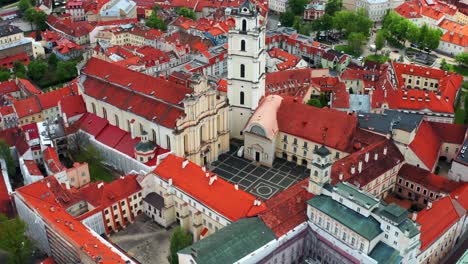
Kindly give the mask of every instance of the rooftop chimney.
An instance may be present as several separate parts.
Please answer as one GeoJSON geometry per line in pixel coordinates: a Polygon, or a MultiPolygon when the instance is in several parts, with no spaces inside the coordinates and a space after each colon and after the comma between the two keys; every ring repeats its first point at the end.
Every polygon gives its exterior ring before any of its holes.
{"type": "Polygon", "coordinates": [[[412,220],[415,221],[416,221],[417,217],[417,212],[413,212],[412,216],[412,220]]]}
{"type": "Polygon", "coordinates": [[[383,154],[384,155],[388,154],[387,153],[387,147],[384,147],[383,154]]]}
{"type": "Polygon", "coordinates": [[[351,174],[354,174],[355,172],[355,168],[354,164],[351,168],[351,174]]]}
{"type": "Polygon", "coordinates": [[[215,175],[213,176],[211,176],[209,181],[209,185],[212,185],[213,184],[216,179],[217,181],[217,176],[215,175]]]}
{"type": "Polygon", "coordinates": [[[188,161],[186,158],[182,163],[182,168],[184,168],[188,165],[188,161]]]}
{"type": "Polygon", "coordinates": [[[103,187],[104,183],[102,182],[98,184],[97,187],[99,189],[103,187]]]}
{"type": "Polygon", "coordinates": [[[365,162],[368,162],[369,160],[369,155],[368,151],[365,155],[365,162]]]}
{"type": "Polygon", "coordinates": [[[361,173],[362,169],[362,161],[359,161],[358,166],[358,172],[361,173]]]}
{"type": "Polygon", "coordinates": [[[172,185],[173,181],[172,178],[169,178],[168,183],[168,185],[172,185]]]}
{"type": "Polygon", "coordinates": [[[236,191],[239,189],[239,185],[237,184],[238,183],[234,184],[234,187],[236,191]]]}
{"type": "Polygon", "coordinates": [[[51,186],[49,181],[48,180],[46,184],[49,189],[51,186]]]}
{"type": "Polygon", "coordinates": [[[343,172],[340,172],[339,175],[339,180],[342,181],[344,177],[343,172]]]}
{"type": "Polygon", "coordinates": [[[432,208],[432,203],[430,200],[427,205],[427,208],[428,210],[432,208]]]}
{"type": "Polygon", "coordinates": [[[205,172],[206,172],[206,167],[204,166],[202,166],[202,171],[205,172]]]}
{"type": "Polygon", "coordinates": [[[377,160],[378,158],[378,153],[375,153],[374,155],[374,159],[377,160]]]}

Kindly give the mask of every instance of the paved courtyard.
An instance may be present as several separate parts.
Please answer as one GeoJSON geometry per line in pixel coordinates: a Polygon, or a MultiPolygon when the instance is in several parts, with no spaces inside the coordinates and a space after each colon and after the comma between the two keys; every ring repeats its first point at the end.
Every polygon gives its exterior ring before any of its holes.
{"type": "Polygon", "coordinates": [[[237,157],[236,153],[239,148],[231,146],[231,150],[227,153],[220,155],[218,161],[213,162],[209,169],[231,183],[238,183],[240,188],[256,196],[266,200],[297,182],[309,177],[310,170],[303,166],[299,166],[283,159],[276,158],[272,168],[255,164],[255,162],[237,157]]]}
{"type": "Polygon", "coordinates": [[[174,229],[167,230],[158,225],[145,215],[144,214],[137,217],[135,222],[123,230],[110,236],[110,241],[118,246],[130,256],[134,258],[139,262],[143,264],[148,263],[169,263],[167,257],[169,253],[170,237],[174,229]]]}

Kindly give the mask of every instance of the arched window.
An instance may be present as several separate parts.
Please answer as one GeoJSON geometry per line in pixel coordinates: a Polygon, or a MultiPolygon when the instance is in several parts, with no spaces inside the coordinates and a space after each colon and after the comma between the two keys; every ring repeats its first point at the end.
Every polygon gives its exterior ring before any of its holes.
{"type": "Polygon", "coordinates": [[[243,32],[247,31],[247,22],[244,18],[242,21],[242,31],[245,31],[243,32]]]}
{"type": "Polygon", "coordinates": [[[246,43],[245,40],[241,40],[241,49],[240,47],[241,51],[245,51],[246,47],[246,43]]]}
{"type": "Polygon", "coordinates": [[[242,64],[240,66],[240,77],[243,78],[245,77],[245,66],[246,65],[242,64]]]}
{"type": "Polygon", "coordinates": [[[257,125],[253,125],[250,130],[251,133],[254,133],[258,135],[263,136],[264,136],[265,138],[266,134],[263,128],[257,125]]]}
{"type": "Polygon", "coordinates": [[[102,110],[103,114],[103,118],[106,119],[107,119],[107,112],[105,108],[103,106],[102,110]]]}
{"type": "Polygon", "coordinates": [[[242,90],[240,93],[240,104],[243,105],[244,105],[244,96],[245,98],[244,93],[242,90]]]}
{"type": "Polygon", "coordinates": [[[115,122],[115,126],[119,127],[119,119],[116,113],[114,116],[115,122]]]}
{"type": "Polygon", "coordinates": [[[156,133],[154,129],[152,131],[152,139],[155,144],[157,142],[156,137],[156,133]]]}
{"type": "Polygon", "coordinates": [[[96,107],[94,103],[92,103],[91,106],[92,106],[92,110],[93,114],[96,114],[96,107]]]}
{"type": "Polygon", "coordinates": [[[166,149],[171,150],[171,144],[169,135],[166,135],[167,147],[166,149]]]}

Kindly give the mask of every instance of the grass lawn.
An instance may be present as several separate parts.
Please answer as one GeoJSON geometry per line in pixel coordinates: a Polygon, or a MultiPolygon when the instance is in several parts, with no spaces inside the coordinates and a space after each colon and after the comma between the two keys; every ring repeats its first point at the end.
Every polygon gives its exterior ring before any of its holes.
{"type": "Polygon", "coordinates": [[[365,58],[365,61],[371,61],[376,62],[382,64],[386,62],[387,60],[388,62],[389,57],[381,55],[375,54],[371,55],[370,55],[365,58]]]}
{"type": "Polygon", "coordinates": [[[459,66],[460,65],[447,64],[447,65],[449,69],[449,71],[455,72],[461,74],[459,75],[468,76],[468,69],[467,67],[459,66]]]}
{"type": "Polygon", "coordinates": [[[96,160],[87,158],[87,156],[82,153],[80,154],[74,155],[75,162],[76,161],[81,163],[86,162],[88,163],[91,180],[91,181],[95,182],[101,180],[105,182],[109,182],[113,181],[114,178],[111,171],[104,166],[103,164],[96,160]]]}
{"type": "Polygon", "coordinates": [[[337,45],[336,47],[335,45],[335,50],[345,52],[343,53],[349,54],[353,56],[358,57],[361,55],[361,52],[357,52],[351,48],[347,45],[337,45]]]}

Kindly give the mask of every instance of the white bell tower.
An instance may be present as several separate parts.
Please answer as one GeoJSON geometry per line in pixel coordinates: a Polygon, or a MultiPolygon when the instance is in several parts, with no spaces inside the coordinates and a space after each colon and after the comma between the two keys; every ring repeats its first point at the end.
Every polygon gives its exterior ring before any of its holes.
{"type": "Polygon", "coordinates": [[[330,151],[324,146],[321,147],[314,151],[309,180],[309,186],[308,191],[316,195],[322,194],[323,186],[326,184],[331,182],[331,170],[332,162],[330,157],[331,155],[330,151]]]}
{"type": "Polygon", "coordinates": [[[228,32],[228,95],[229,103],[231,107],[230,126],[231,138],[243,139],[242,131],[247,122],[254,111],[257,107],[260,100],[265,94],[265,78],[266,56],[265,44],[266,20],[262,21],[257,6],[247,0],[237,9],[231,10],[231,15],[235,20],[236,26],[228,32]]]}

